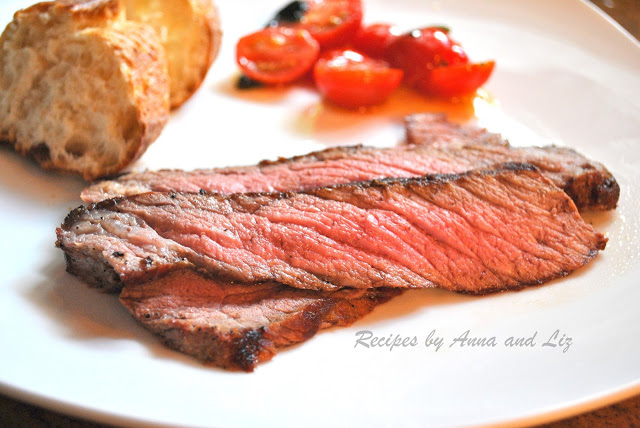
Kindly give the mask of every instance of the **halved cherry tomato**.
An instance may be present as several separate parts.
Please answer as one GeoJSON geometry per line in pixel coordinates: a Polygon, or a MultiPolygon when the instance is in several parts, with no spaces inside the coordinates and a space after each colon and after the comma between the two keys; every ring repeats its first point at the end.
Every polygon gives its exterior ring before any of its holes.
{"type": "Polygon", "coordinates": [[[440,66],[432,69],[428,80],[423,80],[418,89],[427,94],[442,97],[457,97],[467,95],[473,93],[488,80],[492,73],[495,65],[495,61],[487,61],[487,62],[471,64],[461,64],[446,66],[440,66]]]}
{"type": "Polygon", "coordinates": [[[419,87],[423,85],[422,81],[430,79],[430,70],[436,67],[449,65],[464,64],[468,63],[468,58],[461,45],[449,37],[447,28],[437,27],[431,27],[412,31],[399,37],[392,42],[388,49],[388,59],[392,66],[402,69],[405,74],[405,81],[410,85],[419,87]]]}
{"type": "Polygon", "coordinates": [[[242,71],[249,77],[263,83],[271,84],[286,83],[294,81],[311,69],[319,54],[319,44],[306,30],[297,28],[279,27],[273,27],[256,32],[241,38],[236,45],[236,60],[242,71]]]}
{"type": "Polygon", "coordinates": [[[401,83],[403,74],[401,70],[390,68],[386,62],[366,57],[352,50],[330,51],[318,60],[314,68],[314,76],[317,88],[323,96],[338,105],[349,108],[366,107],[383,103],[401,83]]]}
{"type": "Polygon", "coordinates": [[[400,30],[396,27],[390,24],[382,23],[377,23],[361,27],[354,37],[352,43],[353,47],[357,50],[373,58],[380,59],[387,59],[387,49],[394,40],[401,35],[400,30]]]}
{"type": "Polygon", "coordinates": [[[363,13],[361,0],[308,0],[308,8],[296,26],[298,28],[303,28],[309,31],[314,38],[318,41],[322,49],[334,48],[348,43],[353,37],[360,27],[363,13]]]}

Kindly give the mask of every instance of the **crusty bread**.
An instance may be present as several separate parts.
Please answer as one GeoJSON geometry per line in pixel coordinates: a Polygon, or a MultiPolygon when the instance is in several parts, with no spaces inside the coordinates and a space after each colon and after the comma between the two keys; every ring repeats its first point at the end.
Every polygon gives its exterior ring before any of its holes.
{"type": "Polygon", "coordinates": [[[125,20],[125,9],[120,0],[58,0],[38,4],[17,12],[0,38],[0,138],[12,144],[19,153],[32,156],[45,168],[77,173],[89,180],[116,173],[141,155],[160,133],[169,117],[169,87],[166,57],[158,36],[150,26],[125,20]]]}
{"type": "Polygon", "coordinates": [[[170,102],[171,108],[176,108],[183,104],[200,86],[204,80],[211,65],[217,56],[220,46],[222,35],[218,12],[212,0],[125,0],[127,15],[127,19],[147,23],[154,27],[158,33],[165,48],[168,60],[170,83],[170,102]]]}

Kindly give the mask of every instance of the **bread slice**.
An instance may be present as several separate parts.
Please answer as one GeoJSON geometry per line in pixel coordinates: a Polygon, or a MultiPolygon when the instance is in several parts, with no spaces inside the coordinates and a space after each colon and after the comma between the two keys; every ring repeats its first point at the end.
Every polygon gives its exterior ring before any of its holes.
{"type": "Polygon", "coordinates": [[[147,23],[154,27],[158,33],[165,48],[168,60],[170,83],[170,104],[172,109],[179,107],[200,87],[219,51],[222,35],[218,11],[212,0],[124,0],[126,5],[127,19],[147,23]]]}
{"type": "Polygon", "coordinates": [[[17,12],[0,37],[0,138],[13,144],[17,152],[34,157],[44,168],[77,173],[90,180],[116,173],[141,155],[158,136],[169,117],[169,90],[167,63],[163,48],[154,29],[144,24],[126,21],[124,5],[120,0],[58,0],[38,4],[17,12]]]}

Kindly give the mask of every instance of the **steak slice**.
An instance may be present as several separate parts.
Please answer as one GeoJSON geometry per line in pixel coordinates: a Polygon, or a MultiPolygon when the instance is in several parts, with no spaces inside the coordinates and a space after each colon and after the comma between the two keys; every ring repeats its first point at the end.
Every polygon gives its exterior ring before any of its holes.
{"type": "Polygon", "coordinates": [[[485,129],[473,126],[456,124],[447,120],[445,114],[419,113],[405,117],[404,121],[406,142],[409,144],[422,146],[448,148],[463,147],[482,143],[490,147],[477,147],[473,149],[484,152],[479,161],[493,159],[496,163],[505,162],[531,163],[537,167],[558,186],[562,188],[572,199],[579,210],[611,210],[616,208],[620,192],[619,185],[613,176],[602,164],[591,161],[572,149],[553,146],[514,148],[501,135],[489,132],[485,129]]]}
{"type": "Polygon", "coordinates": [[[418,113],[409,115],[404,118],[405,138],[407,144],[428,146],[433,147],[449,147],[457,145],[478,144],[484,144],[509,146],[509,143],[499,134],[490,132],[485,129],[471,125],[462,125],[449,121],[445,113],[418,113]]]}
{"type": "Polygon", "coordinates": [[[389,177],[410,177],[436,173],[459,173],[475,169],[489,169],[508,162],[533,164],[558,186],[566,191],[580,210],[606,210],[615,208],[619,195],[619,187],[615,179],[603,165],[589,160],[571,149],[555,147],[535,147],[517,148],[508,146],[499,136],[476,128],[460,126],[438,119],[439,127],[430,127],[434,141],[447,142],[433,148],[434,143],[386,148],[372,148],[359,146],[332,148],[302,156],[274,161],[265,161],[253,166],[189,171],[166,170],[127,174],[116,179],[95,183],[82,192],[84,202],[96,202],[116,196],[126,196],[153,191],[197,192],[201,190],[226,194],[251,192],[297,191],[330,185],[389,177]]]}
{"type": "Polygon", "coordinates": [[[230,370],[252,371],[257,364],[270,360],[278,349],[308,340],[320,330],[334,326],[347,326],[369,313],[378,305],[402,292],[398,289],[375,289],[328,293],[296,289],[275,283],[259,284],[235,284],[208,278],[189,269],[172,272],[163,277],[140,284],[127,284],[120,295],[120,301],[142,325],[160,337],[167,346],[206,362],[230,370]]]}
{"type": "Polygon", "coordinates": [[[508,164],[492,170],[404,179],[389,179],[339,185],[300,192],[221,195],[217,194],[149,193],[108,200],[72,211],[57,232],[57,244],[66,254],[68,271],[95,285],[108,288],[120,288],[122,283],[144,282],[168,271],[194,267],[217,277],[246,283],[272,281],[298,288],[331,291],[344,287],[361,288],[385,287],[418,288],[437,286],[450,290],[483,293],[537,284],[566,275],[586,263],[606,246],[606,238],[583,221],[570,198],[532,166],[508,164]]]}

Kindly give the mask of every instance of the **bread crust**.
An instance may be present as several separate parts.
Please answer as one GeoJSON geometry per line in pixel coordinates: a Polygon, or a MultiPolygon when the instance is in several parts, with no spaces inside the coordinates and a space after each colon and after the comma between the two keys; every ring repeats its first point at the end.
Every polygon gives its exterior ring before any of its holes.
{"type": "MultiPolygon", "coordinates": [[[[36,52],[55,37],[67,37],[73,42],[86,40],[105,48],[110,60],[119,65],[117,78],[126,89],[126,98],[118,108],[129,102],[130,118],[125,127],[132,132],[123,133],[121,141],[111,142],[110,150],[117,154],[108,162],[99,162],[88,159],[74,161],[71,157],[56,152],[61,144],[48,141],[34,141],[22,135],[28,120],[15,113],[19,104],[25,102],[17,94],[29,94],[44,76],[37,76],[29,84],[33,85],[21,92],[0,91],[0,103],[5,107],[4,118],[0,117],[0,138],[11,144],[18,153],[34,158],[44,169],[80,174],[86,181],[115,174],[142,155],[152,142],[156,140],[169,118],[169,84],[166,55],[156,32],[148,25],[126,21],[124,4],[119,0],[58,0],[36,4],[14,14],[14,19],[7,27],[0,38],[0,65],[18,50],[23,48],[36,52]]],[[[85,116],[92,116],[90,111],[65,111],[71,118],[70,128],[85,116]]],[[[0,67],[0,79],[11,85],[21,84],[20,79],[15,76],[2,76],[3,71],[0,67]]],[[[41,62],[51,60],[40,51],[40,57],[30,61],[41,62]]],[[[88,81],[100,80],[100,75],[87,75],[88,81]]],[[[17,65],[28,70],[30,63],[17,65]]],[[[11,60],[20,61],[21,55],[15,55],[11,60]]],[[[41,118],[28,116],[29,120],[36,121],[41,118]]],[[[95,103],[107,102],[96,98],[95,103]]],[[[118,119],[114,117],[110,119],[115,123],[118,119]]],[[[89,145],[96,141],[85,141],[89,145]]]]}
{"type": "Polygon", "coordinates": [[[125,63],[131,64],[129,80],[136,105],[139,106],[137,119],[142,131],[136,145],[130,145],[127,154],[121,163],[107,171],[96,176],[85,176],[85,180],[93,180],[100,176],[115,174],[130,163],[138,159],[159,136],[169,119],[169,82],[165,52],[152,28],[134,23],[124,22],[120,29],[115,31],[108,39],[125,63]],[[124,38],[119,39],[116,35],[125,34],[124,38]]]}
{"type": "Polygon", "coordinates": [[[170,109],[176,109],[186,102],[198,89],[202,84],[211,66],[219,53],[222,37],[221,25],[218,10],[213,0],[175,0],[171,3],[164,3],[158,0],[124,0],[127,12],[127,19],[146,23],[154,27],[158,33],[167,53],[169,67],[170,87],[170,109]]]}
{"type": "Polygon", "coordinates": [[[37,14],[48,14],[70,21],[77,25],[93,26],[104,25],[108,25],[124,18],[125,7],[120,0],[57,0],[38,3],[24,9],[17,11],[14,15],[14,21],[18,21],[23,18],[37,14]]]}
{"type": "Polygon", "coordinates": [[[178,107],[190,98],[201,85],[205,78],[211,66],[219,54],[222,38],[222,31],[220,18],[218,9],[212,0],[190,0],[194,5],[194,9],[198,11],[204,18],[204,27],[208,34],[209,45],[208,52],[208,58],[201,70],[201,78],[199,84],[181,98],[172,99],[172,108],[178,107]]]}

